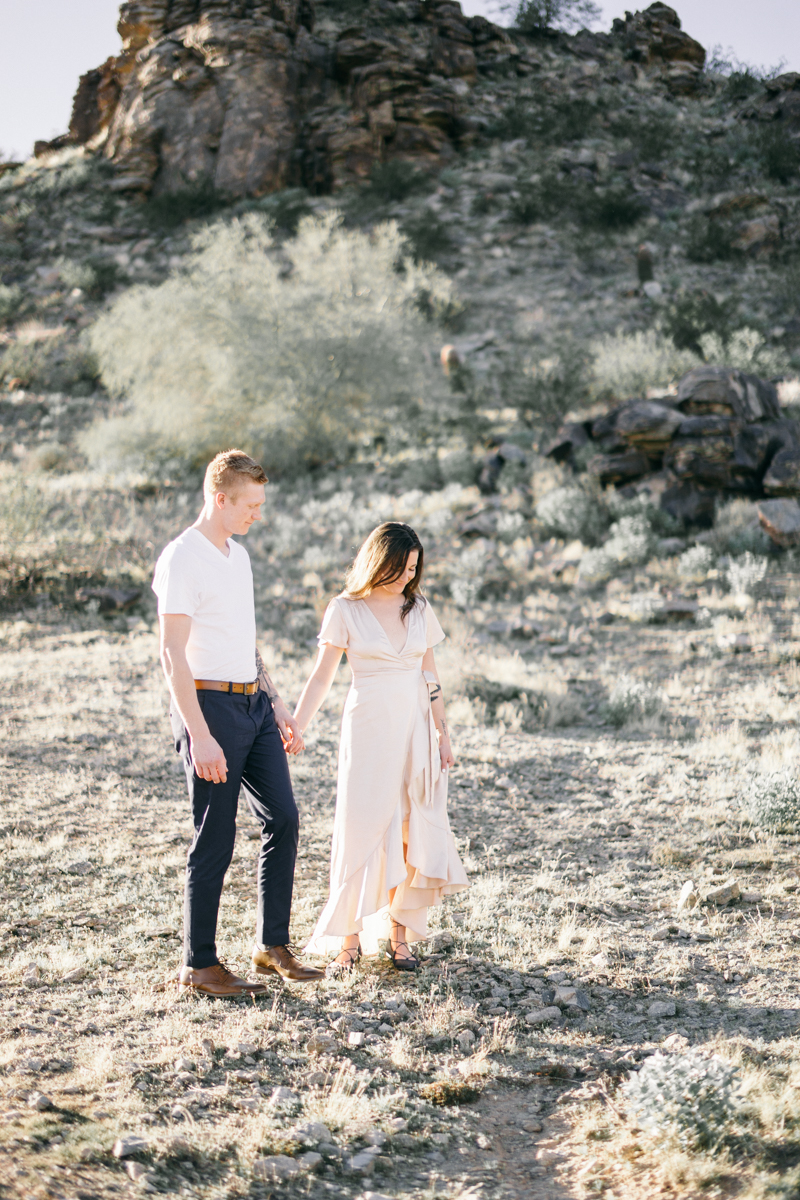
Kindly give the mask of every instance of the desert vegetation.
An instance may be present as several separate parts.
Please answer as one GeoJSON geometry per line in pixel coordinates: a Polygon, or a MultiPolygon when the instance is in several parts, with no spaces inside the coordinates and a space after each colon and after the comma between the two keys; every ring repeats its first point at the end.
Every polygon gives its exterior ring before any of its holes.
{"type": "MultiPolygon", "coordinates": [[[[562,32],[587,6],[536,1],[515,8],[517,59],[482,73],[470,89],[471,135],[445,166],[391,159],[332,196],[299,187],[234,201],[203,181],[141,202],[110,186],[112,168],[93,152],[72,146],[0,171],[0,591],[4,915],[0,965],[5,1021],[0,1037],[0,1182],[10,1196],[77,1198],[118,1195],[388,1197],[795,1196],[800,1160],[797,1045],[800,596],[797,549],[767,535],[756,492],[719,491],[702,523],[676,518],[661,505],[658,487],[601,483],[588,445],[559,462],[547,452],[561,423],[588,426],[632,396],[672,403],[681,377],[702,364],[735,368],[777,386],[783,420],[798,415],[797,146],[783,129],[745,116],[771,81],[756,69],[712,59],[686,95],[610,48],[562,32]],[[230,1006],[177,995],[182,872],[189,827],[183,784],[170,743],[149,578],[160,548],[195,517],[205,457],[234,442],[263,458],[270,472],[263,522],[249,533],[260,637],[283,695],[294,699],[311,663],[319,620],[365,533],[387,517],[411,522],[426,546],[426,588],[448,635],[439,658],[459,762],[451,777],[451,821],[473,886],[437,911],[418,975],[400,978],[383,959],[362,962],[353,977],[300,990],[277,984],[256,1004],[230,1006]]],[[[302,947],[325,898],[343,668],[305,756],[292,767],[303,824],[292,937],[302,947]]],[[[234,967],[246,968],[253,920],[255,845],[245,813],[222,907],[221,950],[234,967]]],[[[364,6],[317,4],[322,28],[343,28],[364,6]]]]}

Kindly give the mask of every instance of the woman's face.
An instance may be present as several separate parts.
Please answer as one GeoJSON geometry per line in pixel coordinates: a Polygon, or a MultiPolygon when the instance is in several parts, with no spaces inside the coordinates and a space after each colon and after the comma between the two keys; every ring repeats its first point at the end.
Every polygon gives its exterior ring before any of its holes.
{"type": "Polygon", "coordinates": [[[419,555],[418,551],[412,550],[409,555],[402,573],[396,580],[390,583],[382,585],[379,590],[384,590],[390,594],[401,595],[407,585],[414,577],[416,573],[419,555]]]}

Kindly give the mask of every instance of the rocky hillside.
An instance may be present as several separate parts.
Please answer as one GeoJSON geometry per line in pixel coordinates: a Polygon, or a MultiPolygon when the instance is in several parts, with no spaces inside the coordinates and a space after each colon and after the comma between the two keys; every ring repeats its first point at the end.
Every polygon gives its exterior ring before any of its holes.
{"type": "Polygon", "coordinates": [[[302,213],[339,206],[349,224],[368,228],[387,217],[398,221],[417,255],[437,262],[458,284],[461,311],[442,334],[495,414],[500,438],[520,427],[523,438],[600,395],[627,398],[593,382],[587,364],[598,336],[657,328],[685,357],[677,376],[705,355],[700,339],[711,335],[723,357],[736,330],[750,330],[762,359],[727,363],[768,377],[791,370],[800,337],[796,184],[800,150],[800,75],[767,79],[710,65],[673,10],[659,3],[615,23],[609,34],[505,31],[480,18],[465,18],[456,2],[287,0],[282,4],[153,0],[121,6],[122,54],[81,79],[69,132],[25,164],[5,166],[0,181],[0,320],[4,321],[2,376],[23,407],[58,393],[47,425],[12,414],[3,453],[21,460],[43,442],[45,463],[75,463],[63,438],[104,400],[78,335],[103,305],[131,283],[157,283],[178,267],[200,222],[253,209],[273,215],[280,231],[291,232],[302,213]]]}

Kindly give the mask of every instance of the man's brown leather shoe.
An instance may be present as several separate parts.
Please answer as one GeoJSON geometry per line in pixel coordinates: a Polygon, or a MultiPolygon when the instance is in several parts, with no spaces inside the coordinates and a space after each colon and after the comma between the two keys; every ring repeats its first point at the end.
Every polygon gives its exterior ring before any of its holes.
{"type": "Polygon", "coordinates": [[[277,973],[287,980],[299,982],[309,982],[324,978],[324,971],[303,964],[297,959],[288,946],[260,946],[256,944],[253,949],[252,960],[256,973],[263,974],[277,973]]]}
{"type": "Polygon", "coordinates": [[[235,975],[221,962],[212,966],[198,969],[186,966],[181,967],[178,978],[181,991],[192,989],[214,996],[225,997],[240,997],[246,995],[263,994],[267,991],[265,983],[251,982],[235,975]]]}

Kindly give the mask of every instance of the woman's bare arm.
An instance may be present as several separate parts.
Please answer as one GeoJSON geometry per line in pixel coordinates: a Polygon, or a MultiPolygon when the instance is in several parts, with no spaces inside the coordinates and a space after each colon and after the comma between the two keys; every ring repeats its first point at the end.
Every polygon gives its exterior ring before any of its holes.
{"type": "Polygon", "coordinates": [[[301,732],[305,731],[327,696],[333,682],[341,657],[344,652],[343,648],[324,643],[320,648],[316,663],[299,699],[294,715],[301,732]]]}
{"type": "Polygon", "coordinates": [[[442,689],[435,663],[433,648],[429,648],[424,655],[422,662],[422,670],[434,675],[437,681],[436,685],[430,690],[431,704],[431,709],[436,727],[440,736],[439,747],[442,767],[451,767],[455,764],[455,760],[450,741],[442,689]]]}

